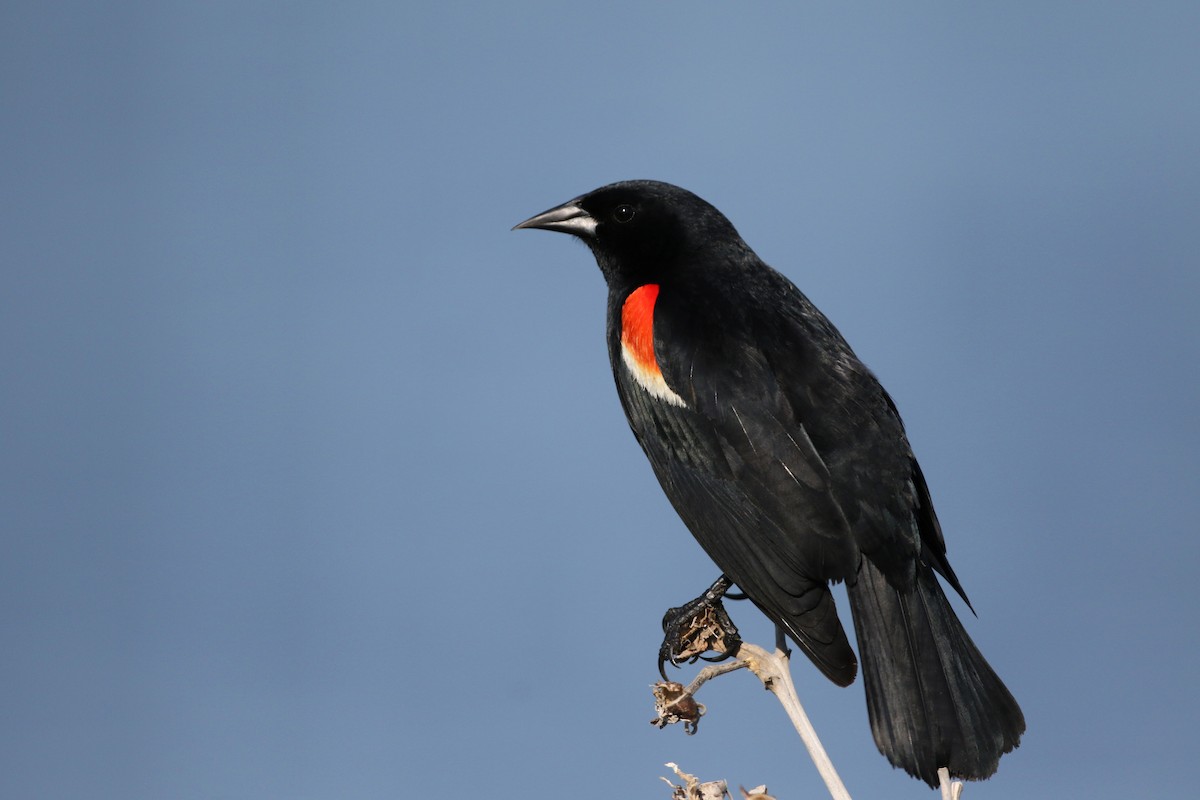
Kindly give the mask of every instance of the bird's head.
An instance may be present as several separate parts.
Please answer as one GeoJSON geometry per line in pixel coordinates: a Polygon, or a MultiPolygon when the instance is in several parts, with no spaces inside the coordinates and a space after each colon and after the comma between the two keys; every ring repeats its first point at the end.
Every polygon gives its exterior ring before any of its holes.
{"type": "Polygon", "coordinates": [[[667,183],[645,180],[632,180],[607,185],[521,222],[513,229],[536,228],[567,233],[577,237],[589,246],[609,283],[647,280],[690,264],[713,262],[719,248],[745,248],[744,244],[731,224],[717,209],[691,192],[667,183]]]}

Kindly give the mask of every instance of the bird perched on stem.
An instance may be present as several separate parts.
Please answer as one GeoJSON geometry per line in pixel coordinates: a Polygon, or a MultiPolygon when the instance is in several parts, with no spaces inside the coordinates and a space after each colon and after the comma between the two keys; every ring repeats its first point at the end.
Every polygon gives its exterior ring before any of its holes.
{"type": "Polygon", "coordinates": [[[516,225],[573,234],[589,246],[608,285],[607,336],[611,364],[623,410],[671,504],[725,576],[709,597],[735,584],[837,685],[851,684],[858,666],[828,585],[846,583],[862,666],[870,724],[878,748],[893,765],[936,787],[941,766],[960,779],[984,779],[996,772],[1000,756],[1016,747],[1026,726],[1020,708],[965,631],[943,592],[938,575],[970,605],[947,559],[945,543],[925,482],[892,399],[827,318],[788,279],[762,261],[716,208],[682,188],[654,181],[627,181],[600,188],[516,225]]]}

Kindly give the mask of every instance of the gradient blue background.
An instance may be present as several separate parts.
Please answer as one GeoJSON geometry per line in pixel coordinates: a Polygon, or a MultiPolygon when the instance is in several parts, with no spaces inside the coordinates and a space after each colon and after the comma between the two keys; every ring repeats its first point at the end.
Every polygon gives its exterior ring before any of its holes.
{"type": "MultiPolygon", "coordinates": [[[[993,781],[968,788],[967,798],[1186,796],[1194,792],[1200,659],[1200,498],[1200,8],[1194,3],[896,3],[742,7],[713,3],[6,3],[0,11],[0,793],[2,798],[666,797],[663,761],[794,799],[824,792],[776,702],[746,673],[724,677],[701,694],[710,711],[696,737],[648,726],[660,613],[704,588],[717,573],[672,513],[628,431],[611,385],[603,340],[604,285],[587,251],[564,236],[508,229],[530,215],[611,180],[647,176],[685,185],[721,208],[762,256],[791,277],[829,314],[897,399],[932,488],[955,566],[980,614],[967,625],[1025,708],[1030,732],[993,781]]],[[[860,687],[840,691],[797,661],[799,691],[855,797],[932,797],[881,759],[870,740],[860,687]]],[[[748,637],[767,644],[771,633],[750,607],[733,606],[748,637]]]]}

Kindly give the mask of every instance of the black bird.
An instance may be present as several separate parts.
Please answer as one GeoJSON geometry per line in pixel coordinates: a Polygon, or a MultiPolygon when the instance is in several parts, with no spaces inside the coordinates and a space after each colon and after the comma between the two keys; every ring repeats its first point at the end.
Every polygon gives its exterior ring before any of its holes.
{"type": "Polygon", "coordinates": [[[947,557],[942,532],[894,402],[828,319],[788,279],[762,261],[716,208],[688,191],[666,183],[639,180],[610,184],[516,225],[570,233],[589,245],[608,285],[607,340],[617,390],[631,428],[676,512],[726,577],[792,639],[827,677],[842,687],[853,682],[858,667],[828,585],[845,581],[861,657],[870,723],[877,746],[891,764],[936,787],[940,766],[962,779],[985,779],[996,771],[1000,757],[1017,746],[1026,724],[1018,704],[970,639],[942,591],[936,574],[967,600],[947,557]]]}

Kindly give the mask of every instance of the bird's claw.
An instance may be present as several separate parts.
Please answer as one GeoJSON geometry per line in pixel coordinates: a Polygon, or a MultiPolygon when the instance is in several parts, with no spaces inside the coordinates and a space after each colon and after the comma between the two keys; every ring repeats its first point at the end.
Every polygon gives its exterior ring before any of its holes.
{"type": "Polygon", "coordinates": [[[719,662],[735,656],[742,643],[736,627],[723,607],[722,598],[732,582],[723,576],[702,595],[677,608],[669,609],[663,620],[664,639],[659,651],[658,666],[660,674],[666,680],[665,666],[668,662],[677,667],[684,663],[693,663],[701,659],[712,662],[719,662]],[[706,657],[710,650],[714,655],[706,657]]]}

